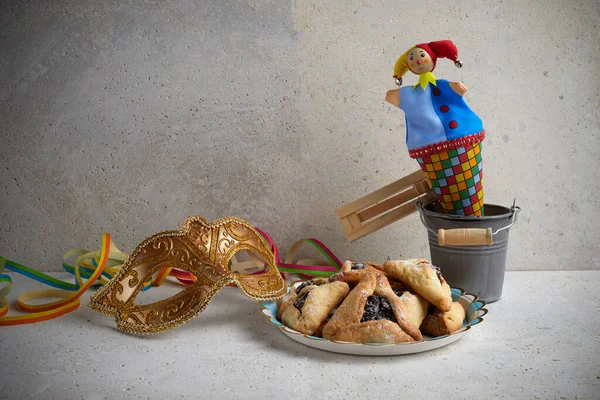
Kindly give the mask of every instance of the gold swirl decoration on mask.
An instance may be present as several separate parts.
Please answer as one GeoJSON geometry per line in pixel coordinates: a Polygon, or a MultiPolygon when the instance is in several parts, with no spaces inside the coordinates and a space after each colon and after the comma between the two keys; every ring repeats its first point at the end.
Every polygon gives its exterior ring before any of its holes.
{"type": "Polygon", "coordinates": [[[177,327],[189,321],[202,312],[217,292],[233,281],[247,297],[258,300],[270,300],[282,297],[286,290],[286,284],[279,271],[273,252],[268,244],[252,225],[239,218],[227,217],[211,222],[199,216],[186,218],[181,231],[168,231],[155,234],[138,244],[126,261],[118,275],[100,289],[91,299],[89,307],[98,312],[114,316],[119,329],[125,332],[137,334],[147,334],[160,332],[177,327]],[[174,296],[149,304],[137,305],[134,300],[143,288],[143,283],[155,273],[166,268],[177,268],[188,272],[196,276],[196,281],[174,296]],[[263,273],[249,275],[230,270],[229,263],[233,256],[241,250],[253,252],[261,257],[270,268],[263,273]]]}

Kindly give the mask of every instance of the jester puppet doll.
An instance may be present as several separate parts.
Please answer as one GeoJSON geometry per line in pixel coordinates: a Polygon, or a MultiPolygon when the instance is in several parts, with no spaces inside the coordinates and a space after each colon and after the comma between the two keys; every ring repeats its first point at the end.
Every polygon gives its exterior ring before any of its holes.
{"type": "Polygon", "coordinates": [[[402,76],[409,70],[420,77],[416,85],[388,91],[385,100],[404,111],[406,120],[406,141],[410,157],[416,159],[432,185],[443,208],[450,214],[466,216],[482,216],[484,206],[481,143],[485,135],[481,119],[469,107],[463,99],[467,89],[462,83],[436,79],[433,74],[438,58],[447,58],[453,61],[458,68],[462,67],[456,46],[450,39],[415,45],[399,57],[394,68],[394,77],[398,86],[402,86],[402,76]]]}

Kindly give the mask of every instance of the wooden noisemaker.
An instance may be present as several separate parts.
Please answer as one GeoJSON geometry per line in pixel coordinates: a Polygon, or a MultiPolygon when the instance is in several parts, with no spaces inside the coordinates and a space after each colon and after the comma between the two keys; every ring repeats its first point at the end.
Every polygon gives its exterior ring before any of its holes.
{"type": "Polygon", "coordinates": [[[437,200],[437,195],[432,189],[431,184],[422,171],[418,170],[405,177],[363,197],[337,209],[336,213],[342,224],[347,237],[351,242],[359,239],[411,214],[416,211],[415,205],[419,199],[426,205],[437,200]]]}

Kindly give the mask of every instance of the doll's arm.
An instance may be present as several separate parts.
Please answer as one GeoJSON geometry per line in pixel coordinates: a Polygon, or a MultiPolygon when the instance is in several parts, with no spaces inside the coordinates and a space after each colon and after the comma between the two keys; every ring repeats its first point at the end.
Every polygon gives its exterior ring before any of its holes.
{"type": "Polygon", "coordinates": [[[468,90],[468,89],[466,86],[459,82],[450,82],[449,84],[453,91],[455,91],[458,95],[462,97],[468,90]]]}
{"type": "Polygon", "coordinates": [[[400,90],[398,89],[394,89],[396,90],[391,90],[387,91],[385,100],[390,103],[398,107],[400,103],[400,90]]]}

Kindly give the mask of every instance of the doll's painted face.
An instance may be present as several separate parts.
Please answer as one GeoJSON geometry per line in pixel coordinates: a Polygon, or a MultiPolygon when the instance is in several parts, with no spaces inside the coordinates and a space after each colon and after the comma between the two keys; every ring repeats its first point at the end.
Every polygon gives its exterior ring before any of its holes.
{"type": "Polygon", "coordinates": [[[416,47],[410,51],[407,56],[407,61],[408,65],[412,72],[418,75],[427,72],[431,72],[434,67],[434,64],[432,59],[428,52],[420,48],[416,47]]]}

